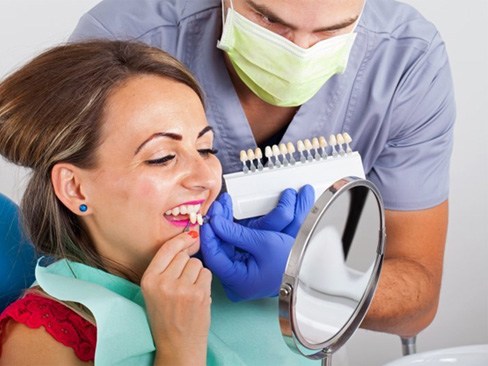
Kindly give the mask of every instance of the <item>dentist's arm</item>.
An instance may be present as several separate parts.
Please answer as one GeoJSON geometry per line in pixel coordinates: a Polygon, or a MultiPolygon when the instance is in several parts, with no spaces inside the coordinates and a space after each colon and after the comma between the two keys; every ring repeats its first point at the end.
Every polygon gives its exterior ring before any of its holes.
{"type": "Polygon", "coordinates": [[[385,216],[387,243],[384,263],[377,290],[374,296],[372,304],[361,326],[368,329],[395,334],[405,337],[410,337],[417,334],[431,323],[436,313],[438,306],[448,219],[448,201],[430,209],[407,212],[387,210],[385,216]]]}

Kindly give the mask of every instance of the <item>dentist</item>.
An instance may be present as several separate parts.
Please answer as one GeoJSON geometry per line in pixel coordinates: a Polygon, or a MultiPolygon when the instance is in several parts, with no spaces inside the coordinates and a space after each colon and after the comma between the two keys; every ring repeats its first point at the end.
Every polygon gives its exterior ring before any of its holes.
{"type": "MultiPolygon", "coordinates": [[[[241,168],[238,151],[254,146],[263,146],[345,131],[353,137],[352,147],[361,153],[367,178],[376,184],[380,190],[386,207],[386,226],[388,241],[383,271],[375,298],[362,326],[373,330],[397,334],[404,337],[413,336],[430,324],[437,312],[448,218],[449,167],[455,111],[455,105],[450,69],[444,43],[435,27],[410,6],[391,0],[222,0],[104,0],[82,17],[71,38],[77,40],[93,38],[134,39],[164,49],[189,67],[202,85],[206,95],[207,117],[216,134],[215,146],[225,174],[241,168]]],[[[280,249],[279,240],[270,244],[270,233],[288,235],[265,219],[251,227],[236,226],[229,220],[207,225],[209,241],[207,254],[220,243],[228,244],[221,261],[233,266],[238,259],[232,254],[232,245],[241,246],[240,240],[245,237],[249,248],[268,250],[272,244],[280,249]]],[[[235,273],[216,272],[219,263],[205,262],[224,283],[229,296],[235,289],[235,273]]],[[[222,197],[215,205],[217,211],[229,212],[230,201],[222,197]]],[[[296,215],[297,206],[291,203],[278,212],[296,215]]],[[[235,295],[236,299],[246,299],[254,297],[245,291],[235,295]]],[[[251,256],[255,261],[258,256],[254,251],[251,256]]],[[[261,295],[271,295],[267,288],[261,295]]]]}

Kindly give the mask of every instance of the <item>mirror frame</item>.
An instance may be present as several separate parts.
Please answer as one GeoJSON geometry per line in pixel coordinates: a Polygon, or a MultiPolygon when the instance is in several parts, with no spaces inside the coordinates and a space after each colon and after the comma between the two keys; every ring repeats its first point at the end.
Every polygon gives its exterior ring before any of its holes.
{"type": "Polygon", "coordinates": [[[386,237],[385,228],[384,208],[381,196],[374,184],[367,180],[356,177],[346,177],[337,181],[331,186],[318,198],[301,227],[299,231],[289,256],[279,293],[279,319],[281,331],[284,339],[288,346],[294,351],[301,354],[310,359],[320,359],[325,358],[337,350],[346,342],[359,326],[364,317],[374,295],[383,262],[385,241],[386,237]],[[367,187],[374,195],[378,208],[380,218],[376,256],[371,276],[358,305],[348,320],[336,334],[323,342],[315,344],[309,343],[302,335],[298,325],[295,311],[296,297],[299,279],[299,271],[301,267],[305,252],[316,227],[324,214],[341,195],[358,186],[367,187]]]}

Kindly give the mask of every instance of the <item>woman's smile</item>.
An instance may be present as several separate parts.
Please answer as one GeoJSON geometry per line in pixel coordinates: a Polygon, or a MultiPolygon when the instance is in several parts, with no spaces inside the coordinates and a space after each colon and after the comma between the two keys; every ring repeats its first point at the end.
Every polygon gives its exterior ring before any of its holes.
{"type": "Polygon", "coordinates": [[[193,201],[187,202],[168,210],[164,214],[164,218],[169,221],[173,225],[179,227],[186,227],[190,222],[190,226],[203,225],[203,217],[200,211],[204,200],[199,200],[197,201],[193,201]]]}

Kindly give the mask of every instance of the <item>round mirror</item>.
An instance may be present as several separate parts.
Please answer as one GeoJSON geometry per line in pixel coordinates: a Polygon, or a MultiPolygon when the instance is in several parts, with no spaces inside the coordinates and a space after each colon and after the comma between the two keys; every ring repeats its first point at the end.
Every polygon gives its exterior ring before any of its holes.
{"type": "Polygon", "coordinates": [[[336,182],[319,197],[300,229],[288,260],[279,295],[279,320],[282,333],[286,342],[291,349],[311,359],[324,359],[324,364],[330,364],[330,356],[346,342],[360,324],[372,299],[378,280],[383,259],[385,237],[383,204],[377,188],[369,181],[353,177],[347,177],[336,182]]]}

